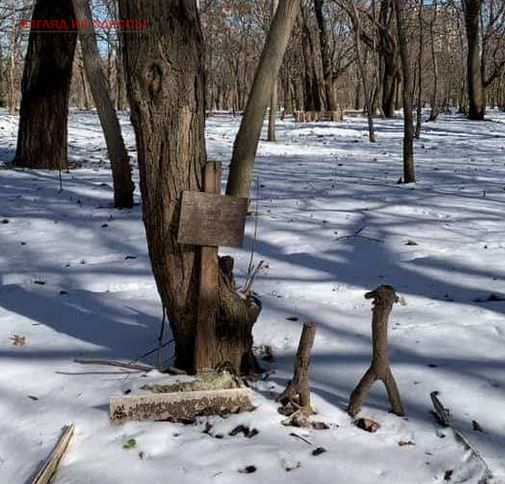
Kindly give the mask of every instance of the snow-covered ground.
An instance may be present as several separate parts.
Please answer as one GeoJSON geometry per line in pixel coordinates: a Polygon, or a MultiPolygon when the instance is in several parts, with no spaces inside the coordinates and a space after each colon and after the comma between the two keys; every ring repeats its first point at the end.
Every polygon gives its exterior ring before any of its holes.
{"type": "MultiPolygon", "coordinates": [[[[484,457],[499,484],[505,482],[505,299],[505,182],[505,114],[491,113],[487,122],[470,122],[459,116],[442,116],[436,123],[426,124],[416,145],[417,185],[396,185],[401,175],[402,120],[377,121],[378,144],[367,143],[364,118],[347,119],[344,123],[296,124],[290,121],[279,122],[277,144],[260,143],[253,206],[258,206],[258,231],[254,257],[269,262],[255,286],[265,307],[254,331],[256,345],[271,345],[275,362],[263,364],[276,372],[255,385],[255,412],[210,420],[212,431],[203,434],[206,418],[195,425],[164,423],[132,423],[112,428],[108,416],[108,397],[136,388],[159,375],[140,376],[114,368],[77,365],[71,360],[78,356],[133,360],[154,347],[162,314],[148,260],[140,209],[118,211],[111,208],[111,178],[96,114],[72,112],[69,133],[69,155],[85,167],[62,174],[63,192],[59,188],[57,172],[0,170],[0,273],[0,483],[25,483],[51,449],[63,425],[74,421],[77,431],[55,481],[59,483],[247,483],[399,483],[479,482],[483,467],[448,430],[438,426],[431,414],[430,392],[437,389],[454,422],[484,457]],[[371,305],[363,293],[385,283],[393,285],[403,300],[393,310],[390,325],[391,361],[408,416],[404,419],[389,414],[383,386],[377,382],[361,414],[382,424],[376,434],[357,429],[345,411],[349,394],[369,364],[371,305]],[[329,430],[296,429],[283,426],[274,399],[289,379],[303,320],[318,322],[311,371],[313,403],[329,430]],[[240,423],[259,430],[253,438],[227,435],[240,423]],[[14,346],[13,335],[25,337],[25,345],[14,346]],[[256,473],[239,473],[247,466],[256,466],[256,473]],[[472,419],[479,423],[484,432],[473,431],[472,419]],[[311,452],[320,446],[327,451],[315,457],[311,452]],[[134,448],[122,448],[129,439],[135,439],[134,448]]],[[[228,162],[239,119],[223,115],[207,120],[209,158],[228,162]]],[[[10,161],[15,145],[17,118],[0,111],[0,161],[10,161]]],[[[232,251],[242,278],[248,264],[254,229],[254,219],[248,221],[244,249],[232,251]]],[[[134,138],[126,116],[122,120],[129,148],[134,150],[134,138]]]]}

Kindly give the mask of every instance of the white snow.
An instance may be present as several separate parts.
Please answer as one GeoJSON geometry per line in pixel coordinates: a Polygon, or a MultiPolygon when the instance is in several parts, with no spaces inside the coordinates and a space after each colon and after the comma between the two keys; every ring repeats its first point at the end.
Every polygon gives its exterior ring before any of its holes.
{"type": "MultiPolygon", "coordinates": [[[[487,122],[472,122],[455,115],[442,115],[437,122],[424,125],[422,139],[416,143],[417,185],[400,185],[402,120],[377,120],[378,144],[367,143],[366,120],[357,117],[341,123],[296,124],[290,120],[279,122],[276,144],[260,143],[252,205],[259,212],[255,259],[269,263],[255,285],[264,309],[254,331],[256,345],[272,345],[275,361],[263,365],[276,371],[254,385],[255,412],[210,420],[211,436],[203,432],[207,418],[188,426],[169,423],[131,423],[113,428],[108,417],[108,397],[165,378],[155,372],[146,377],[110,367],[85,366],[72,363],[76,356],[133,360],[156,346],[161,310],[149,263],[140,209],[116,211],[111,206],[111,179],[105,147],[95,113],[71,112],[69,142],[70,157],[84,168],[62,173],[63,189],[60,193],[57,172],[0,170],[0,221],[1,250],[0,325],[0,483],[25,483],[50,451],[63,425],[74,421],[77,431],[56,477],[56,483],[274,483],[442,483],[446,471],[453,471],[450,482],[479,483],[483,467],[454,437],[450,429],[441,429],[432,416],[429,393],[437,389],[455,424],[475,446],[492,469],[496,483],[505,482],[505,301],[486,301],[491,294],[505,298],[505,113],[491,112],[487,122]],[[390,357],[407,413],[406,420],[390,414],[383,386],[377,383],[360,415],[376,419],[382,427],[373,435],[355,427],[345,411],[350,393],[370,362],[370,303],[363,294],[385,282],[394,286],[403,299],[393,310],[390,323],[390,357]],[[290,377],[302,322],[311,319],[319,324],[313,353],[311,376],[313,403],[329,430],[296,429],[282,426],[274,399],[290,377]],[[240,423],[256,428],[260,433],[252,438],[226,435],[240,423]],[[25,346],[13,346],[11,336],[26,336],[25,346]],[[252,475],[237,472],[248,465],[257,467],[252,475]],[[130,437],[136,439],[135,449],[122,448],[130,437]],[[327,452],[315,457],[310,452],[322,446],[327,452]],[[472,420],[477,421],[485,432],[473,431],[472,420]],[[308,440],[312,445],[292,435],[292,431],[308,440]]],[[[207,121],[208,158],[228,163],[239,119],[222,114],[207,121]]],[[[18,119],[0,111],[0,163],[13,158],[18,119]]],[[[252,217],[247,225],[243,250],[222,250],[235,256],[241,278],[247,269],[255,226],[252,217]]],[[[134,151],[134,137],[126,115],[121,119],[129,148],[134,151]]]]}

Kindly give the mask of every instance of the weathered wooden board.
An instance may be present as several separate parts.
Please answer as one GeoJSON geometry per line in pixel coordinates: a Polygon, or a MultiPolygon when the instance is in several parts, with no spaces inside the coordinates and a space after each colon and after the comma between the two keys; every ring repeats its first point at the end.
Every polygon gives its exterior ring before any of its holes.
{"type": "Polygon", "coordinates": [[[184,191],[182,195],[182,201],[178,235],[178,242],[182,244],[189,244],[203,246],[216,246],[238,247],[242,245],[246,215],[248,206],[248,199],[211,193],[184,191]]]}
{"type": "Polygon", "coordinates": [[[192,421],[196,416],[213,415],[221,415],[243,411],[249,411],[254,408],[251,401],[252,391],[248,388],[234,388],[236,389],[214,390],[149,394],[132,396],[118,396],[110,398],[110,416],[113,423],[118,424],[128,421],[157,421],[161,420],[176,421],[192,421]]]}
{"type": "Polygon", "coordinates": [[[75,428],[73,424],[64,427],[58,441],[48,457],[44,462],[41,468],[30,483],[35,484],[48,484],[52,479],[58,467],[60,461],[64,454],[73,435],[74,429],[75,428]]]}

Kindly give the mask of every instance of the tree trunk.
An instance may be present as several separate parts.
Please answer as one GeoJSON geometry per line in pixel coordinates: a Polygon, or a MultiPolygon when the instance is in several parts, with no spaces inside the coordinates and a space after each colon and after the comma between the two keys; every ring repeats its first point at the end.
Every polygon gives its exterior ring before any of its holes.
{"type": "MultiPolygon", "coordinates": [[[[73,61],[78,32],[74,31],[62,31],[54,33],[31,31],[27,50],[22,83],[22,94],[18,140],[14,165],[18,167],[53,169],[62,169],[67,167],[67,129],[68,107],[73,61]]],[[[37,0],[33,14],[33,19],[65,20],[70,27],[75,17],[71,2],[64,0],[37,0]]]]}
{"type": "Polygon", "coordinates": [[[398,39],[402,68],[402,72],[403,86],[402,93],[404,116],[404,132],[403,153],[404,175],[404,183],[411,183],[415,182],[414,160],[414,150],[413,143],[414,137],[413,110],[413,92],[411,71],[408,47],[405,31],[404,16],[404,0],[394,0],[395,4],[397,24],[398,39]]]}
{"type": "Polygon", "coordinates": [[[9,114],[15,114],[17,105],[16,92],[15,80],[16,66],[16,41],[17,21],[16,8],[14,4],[12,6],[13,13],[12,11],[13,17],[12,26],[10,38],[10,51],[9,74],[8,102],[8,108],[9,114]]]}
{"type": "Polygon", "coordinates": [[[88,87],[85,74],[84,64],[82,52],[82,47],[79,49],[77,49],[77,55],[78,57],[77,62],[79,73],[79,78],[81,82],[82,93],[81,102],[79,108],[88,111],[91,109],[91,105],[88,92],[88,87]]]}
{"type": "Polygon", "coordinates": [[[323,12],[323,6],[324,0],[314,0],[315,11],[317,23],[318,25],[322,64],[324,80],[324,88],[327,110],[332,111],[338,111],[338,106],[335,95],[334,88],[333,71],[330,38],[323,12]]]}
{"type": "Polygon", "coordinates": [[[422,118],[422,99],[423,68],[422,64],[424,49],[424,26],[423,24],[424,0],[420,0],[419,7],[418,17],[419,21],[419,46],[417,67],[418,69],[418,86],[417,97],[416,116],[415,139],[420,139],[422,118]]]}
{"type": "MultiPolygon", "coordinates": [[[[131,208],[133,204],[134,185],[132,181],[128,155],[121,132],[119,121],[114,107],[98,49],[94,30],[91,26],[89,29],[80,29],[79,34],[84,66],[104,135],[111,164],[114,192],[114,207],[119,208],[131,208]]],[[[73,0],[74,11],[78,20],[87,20],[92,26],[92,15],[88,0],[73,0]]]]}
{"type": "MultiPolygon", "coordinates": [[[[269,116],[268,131],[267,140],[270,142],[276,142],[275,124],[278,105],[278,80],[277,78],[273,85],[270,106],[269,116]]],[[[278,4],[278,0],[271,0],[271,17],[273,21],[278,4]]]]}
{"type": "Polygon", "coordinates": [[[178,244],[176,240],[180,198],[182,190],[200,191],[202,169],[206,160],[204,134],[204,86],[203,41],[195,0],[180,2],[173,0],[162,2],[135,2],[119,0],[120,18],[144,18],[150,26],[149,35],[122,34],[123,55],[132,122],[136,136],[144,222],[154,277],[175,338],[176,358],[175,367],[192,371],[198,301],[198,251],[197,247],[178,244]]]}
{"type": "Polygon", "coordinates": [[[480,16],[483,0],[463,0],[464,15],[465,21],[467,44],[467,84],[469,103],[469,107],[468,118],[474,120],[483,120],[485,113],[485,100],[481,66],[482,44],[481,33],[480,16]]]}
{"type": "MultiPolygon", "coordinates": [[[[136,135],[144,220],[151,263],[158,290],[174,335],[176,356],[175,366],[190,372],[194,370],[196,325],[198,317],[200,257],[201,251],[197,246],[177,244],[177,236],[181,193],[186,190],[199,191],[202,187],[202,170],[206,160],[204,130],[205,114],[204,63],[204,46],[196,0],[166,0],[162,2],[135,2],[120,0],[120,18],[144,18],[150,26],[149,34],[122,34],[123,56],[132,121],[136,135]]],[[[213,355],[213,367],[227,366],[233,371],[247,373],[253,369],[252,344],[252,328],[261,308],[252,297],[242,298],[234,291],[232,265],[228,258],[220,271],[219,281],[216,335],[217,355],[213,355]]],[[[264,113],[269,97],[268,90],[263,107],[264,113]]]]}
{"type": "Polygon", "coordinates": [[[434,0],[432,7],[432,16],[430,24],[430,34],[431,54],[433,69],[433,91],[432,91],[429,121],[435,121],[438,116],[438,79],[439,75],[437,53],[436,55],[435,38],[435,27],[437,19],[437,15],[438,9],[437,0],[434,0]]]}
{"type": "Polygon", "coordinates": [[[390,28],[392,13],[392,5],[391,0],[381,0],[381,5],[379,19],[381,26],[379,36],[382,61],[382,110],[386,118],[393,118],[395,113],[395,93],[397,88],[399,73],[397,58],[397,47],[395,37],[392,33],[390,28]]]}
{"type": "Polygon", "coordinates": [[[228,195],[248,197],[250,188],[255,157],[263,123],[264,114],[269,103],[273,85],[278,75],[287,46],[300,6],[300,0],[287,0],[280,2],[265,43],[241,123],[234,145],[232,158],[226,191],[228,195]]]}
{"type": "Polygon", "coordinates": [[[314,50],[307,16],[308,12],[303,9],[299,16],[302,27],[302,50],[304,65],[304,111],[321,111],[321,103],[319,90],[319,86],[314,63],[314,58],[315,54],[314,50]]]}
{"type": "Polygon", "coordinates": [[[361,22],[358,10],[352,0],[349,4],[349,13],[353,25],[354,33],[354,40],[356,55],[356,59],[359,69],[360,76],[363,87],[367,116],[369,137],[370,142],[376,142],[373,117],[373,104],[372,95],[368,81],[365,63],[363,59],[361,47],[361,22]]]}

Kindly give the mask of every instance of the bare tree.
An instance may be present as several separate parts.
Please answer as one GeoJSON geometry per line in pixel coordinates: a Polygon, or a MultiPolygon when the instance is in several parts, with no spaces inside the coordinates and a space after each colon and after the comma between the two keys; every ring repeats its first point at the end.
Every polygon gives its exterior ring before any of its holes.
{"type": "Polygon", "coordinates": [[[485,111],[485,104],[484,91],[481,68],[482,36],[480,18],[482,5],[484,0],[462,0],[463,5],[465,22],[467,45],[467,79],[469,106],[469,110],[468,115],[470,119],[476,120],[480,120],[484,119],[485,111]]]}
{"type": "MultiPolygon", "coordinates": [[[[275,123],[278,105],[278,84],[277,79],[273,85],[269,112],[268,133],[267,140],[271,142],[275,142],[276,140],[275,123]]],[[[271,0],[271,17],[273,20],[278,4],[278,0],[271,0]]]]}
{"type": "MultiPolygon", "coordinates": [[[[120,13],[123,18],[144,18],[150,25],[149,35],[123,35],[122,42],[132,119],[136,134],[144,219],[151,262],[158,289],[172,328],[176,345],[176,366],[188,370],[194,369],[198,294],[199,256],[201,252],[196,246],[178,244],[176,237],[180,197],[183,190],[199,190],[202,186],[201,173],[205,162],[204,119],[204,44],[196,1],[134,2],[119,0],[120,13]]],[[[279,70],[299,2],[287,0],[280,3],[270,29],[237,139],[228,183],[230,194],[248,196],[254,158],[265,111],[279,70]]],[[[201,366],[220,367],[226,365],[238,373],[254,371],[254,358],[252,354],[252,327],[260,312],[260,305],[252,294],[238,295],[233,280],[233,259],[222,258],[220,267],[216,332],[212,346],[216,349],[207,365],[199,359],[201,366]]]]}
{"type": "Polygon", "coordinates": [[[278,74],[296,17],[300,7],[300,0],[285,0],[280,2],[267,37],[242,120],[235,142],[226,191],[229,195],[248,197],[252,176],[254,162],[265,111],[269,102],[273,84],[278,74]]]}
{"type": "Polygon", "coordinates": [[[421,134],[422,114],[423,77],[423,64],[424,42],[424,22],[423,18],[424,10],[424,0],[419,0],[418,15],[419,39],[419,46],[417,64],[417,70],[418,74],[417,81],[418,86],[417,93],[416,117],[415,138],[419,139],[421,134]]]}
{"type": "Polygon", "coordinates": [[[376,142],[373,117],[373,101],[371,89],[369,85],[365,61],[362,54],[362,31],[360,14],[353,0],[343,0],[343,3],[351,19],[354,31],[354,36],[356,56],[356,61],[358,65],[361,80],[365,99],[365,104],[367,115],[368,124],[369,142],[376,142]]]}
{"type": "Polygon", "coordinates": [[[414,144],[413,103],[413,89],[409,50],[405,31],[404,16],[405,0],[394,0],[395,7],[399,49],[402,67],[402,82],[403,88],[402,97],[403,101],[404,121],[403,161],[404,171],[404,183],[412,183],[416,181],[415,177],[414,162],[414,144]]]}
{"type": "Polygon", "coordinates": [[[104,135],[111,164],[114,190],[114,205],[119,208],[129,208],[133,206],[133,197],[134,185],[132,181],[128,155],[122,135],[119,122],[109,90],[109,84],[105,76],[102,61],[98,49],[94,30],[92,26],[92,15],[88,0],[73,0],[73,5],[76,16],[80,20],[87,20],[91,27],[79,30],[79,38],[82,50],[83,62],[104,135]]]}
{"type": "MultiPolygon", "coordinates": [[[[51,33],[32,30],[30,34],[22,82],[22,95],[18,139],[14,165],[18,167],[60,169],[67,167],[67,129],[68,107],[74,54],[77,38],[77,31],[73,30],[51,33]]],[[[75,18],[72,4],[65,0],[37,0],[33,13],[33,19],[65,20],[69,26],[75,18]]]]}
{"type": "Polygon", "coordinates": [[[335,111],[339,108],[335,97],[334,84],[334,72],[332,58],[330,33],[328,31],[327,22],[323,10],[324,0],[314,0],[314,4],[319,36],[320,47],[321,51],[322,65],[324,80],[324,89],[327,109],[330,111],[335,111]]]}
{"type": "Polygon", "coordinates": [[[431,100],[430,105],[430,112],[429,121],[435,121],[438,116],[438,81],[439,75],[438,62],[435,41],[435,28],[437,20],[438,6],[437,0],[433,0],[432,7],[432,14],[430,22],[430,35],[431,57],[433,72],[433,83],[431,100]]]}

